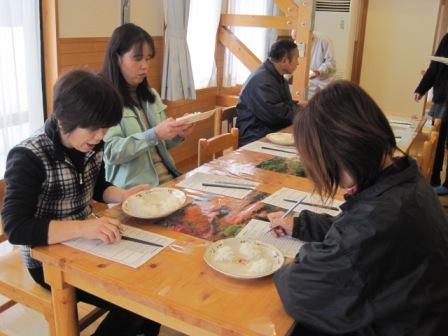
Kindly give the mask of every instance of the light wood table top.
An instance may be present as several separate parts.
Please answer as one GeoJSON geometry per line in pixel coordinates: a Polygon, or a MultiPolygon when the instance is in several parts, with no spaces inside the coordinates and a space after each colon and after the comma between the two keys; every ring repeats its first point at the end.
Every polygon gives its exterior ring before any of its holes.
{"type": "MultiPolygon", "coordinates": [[[[273,336],[287,335],[293,327],[294,321],[285,311],[276,290],[272,276],[253,280],[238,280],[227,277],[211,269],[202,259],[208,241],[156,225],[150,220],[141,220],[127,216],[122,212],[120,206],[107,210],[105,214],[118,218],[124,223],[167,236],[175,239],[177,245],[185,246],[185,251],[181,252],[166,248],[139,268],[135,269],[59,244],[33,248],[32,256],[43,262],[46,280],[52,288],[56,326],[59,335],[69,336],[78,334],[74,287],[84,290],[155,321],[189,335],[254,335],[273,336]]],[[[262,182],[256,190],[271,193],[284,186],[301,190],[312,191],[312,185],[307,179],[254,168],[256,164],[273,156],[239,149],[196,169],[188,174],[166,184],[171,186],[195,172],[203,172],[242,177],[251,180],[262,182]]],[[[203,194],[199,191],[186,189],[189,203],[203,194]]]]}

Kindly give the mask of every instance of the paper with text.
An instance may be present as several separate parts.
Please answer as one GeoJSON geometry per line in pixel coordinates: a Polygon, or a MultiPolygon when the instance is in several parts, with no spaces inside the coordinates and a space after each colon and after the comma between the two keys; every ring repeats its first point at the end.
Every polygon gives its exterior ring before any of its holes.
{"type": "Polygon", "coordinates": [[[330,203],[323,204],[319,196],[306,192],[284,187],[280,189],[263,200],[262,202],[280,207],[285,209],[289,209],[293,203],[298,200],[304,196],[307,196],[302,202],[314,204],[313,205],[299,204],[293,212],[299,213],[301,211],[306,209],[318,213],[326,213],[332,215],[336,215],[340,212],[339,207],[343,202],[336,200],[330,203]],[[323,207],[333,207],[336,209],[329,209],[323,207]]]}
{"type": "Polygon", "coordinates": [[[199,172],[189,177],[177,184],[177,186],[184,188],[188,188],[202,191],[204,192],[217,194],[231,197],[241,199],[247,196],[253,190],[241,189],[236,188],[240,185],[243,187],[250,187],[254,189],[260,184],[257,182],[251,181],[239,178],[234,178],[226,176],[209,174],[199,172]],[[206,184],[221,184],[228,183],[225,187],[207,186],[203,186],[204,182],[206,184]],[[231,183],[235,183],[235,187],[233,189],[231,183]]]}
{"type": "Polygon", "coordinates": [[[123,234],[129,237],[135,238],[162,245],[164,247],[150,246],[136,242],[122,240],[112,244],[106,244],[99,240],[91,240],[80,238],[63,242],[66,245],[97,256],[123,264],[135,268],[140,266],[157,254],[164,248],[174,242],[174,239],[133,227],[127,225],[123,225],[123,234]]]}
{"type": "Polygon", "coordinates": [[[297,151],[294,146],[284,146],[266,142],[259,141],[255,141],[240,148],[242,149],[257,152],[263,153],[286,158],[294,158],[298,157],[297,151]]]}
{"type": "Polygon", "coordinates": [[[270,232],[268,232],[270,228],[269,222],[255,219],[251,219],[246,225],[239,233],[237,236],[239,238],[243,238],[257,240],[273,245],[281,251],[283,255],[287,257],[294,258],[298,252],[300,247],[305,243],[297,239],[290,237],[276,237],[270,232]]]}

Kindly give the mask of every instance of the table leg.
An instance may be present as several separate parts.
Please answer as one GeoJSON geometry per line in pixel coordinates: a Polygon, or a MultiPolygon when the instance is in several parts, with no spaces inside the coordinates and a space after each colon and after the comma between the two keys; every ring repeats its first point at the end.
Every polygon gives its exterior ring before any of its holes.
{"type": "Polygon", "coordinates": [[[51,287],[53,310],[54,317],[56,328],[56,335],[67,336],[74,336],[79,335],[77,305],[74,287],[65,283],[63,273],[61,269],[51,265],[44,265],[45,280],[51,287]]]}

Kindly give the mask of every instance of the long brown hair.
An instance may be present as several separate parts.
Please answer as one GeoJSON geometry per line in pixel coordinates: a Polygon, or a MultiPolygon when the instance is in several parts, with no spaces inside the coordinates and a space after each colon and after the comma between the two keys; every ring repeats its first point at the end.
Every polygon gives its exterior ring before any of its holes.
{"type": "Polygon", "coordinates": [[[396,147],[394,135],[386,117],[374,100],[359,86],[348,81],[335,81],[319,92],[310,100],[307,106],[297,114],[294,124],[294,135],[299,154],[307,175],[314,183],[317,192],[324,198],[333,198],[338,188],[342,171],[347,172],[354,180],[358,188],[368,185],[370,181],[374,180],[382,170],[385,158],[392,155],[396,147]]]}

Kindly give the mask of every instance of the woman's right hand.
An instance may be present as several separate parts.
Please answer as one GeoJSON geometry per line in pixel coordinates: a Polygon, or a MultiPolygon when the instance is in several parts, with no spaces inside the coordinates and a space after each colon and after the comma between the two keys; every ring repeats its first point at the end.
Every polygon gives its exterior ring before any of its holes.
{"type": "Polygon", "coordinates": [[[414,94],[414,100],[417,102],[423,97],[418,93],[416,91],[414,94]]]}
{"type": "Polygon", "coordinates": [[[293,222],[294,221],[292,216],[288,216],[285,218],[283,218],[284,212],[282,211],[278,211],[280,212],[276,212],[268,214],[268,218],[270,221],[270,227],[272,231],[271,231],[276,237],[287,236],[292,236],[293,222]]]}
{"type": "Polygon", "coordinates": [[[177,136],[183,136],[185,131],[191,127],[190,123],[186,121],[178,121],[172,118],[168,118],[160,123],[155,127],[155,131],[158,139],[163,140],[168,140],[172,139],[177,136]]]}
{"type": "Polygon", "coordinates": [[[81,222],[80,231],[81,229],[81,237],[87,239],[98,239],[102,241],[107,244],[116,242],[121,239],[121,222],[116,219],[108,217],[99,217],[101,218],[88,219],[81,222]]]}

